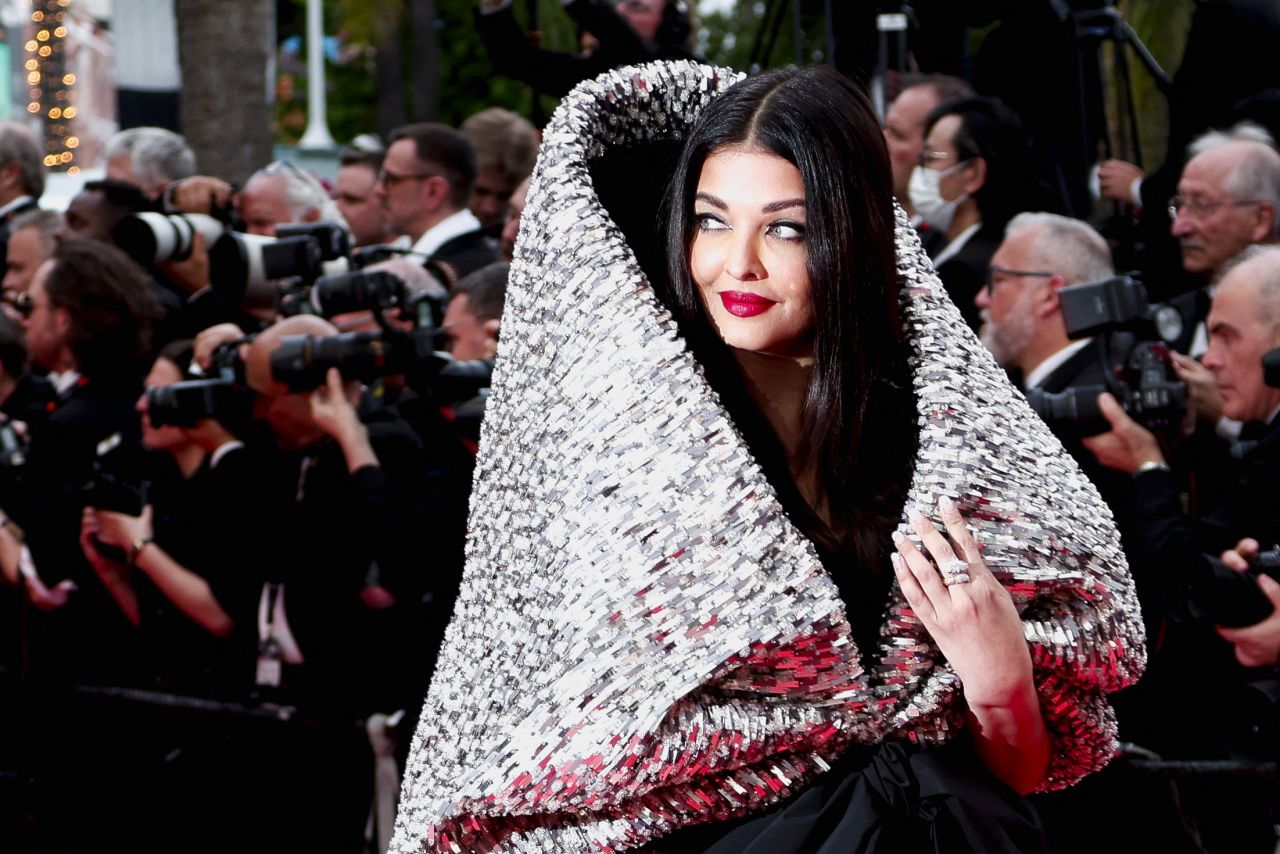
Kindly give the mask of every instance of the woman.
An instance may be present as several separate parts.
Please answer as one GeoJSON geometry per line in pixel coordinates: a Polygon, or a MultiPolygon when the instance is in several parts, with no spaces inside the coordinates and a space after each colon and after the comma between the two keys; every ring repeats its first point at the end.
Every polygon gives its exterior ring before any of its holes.
{"type": "MultiPolygon", "coordinates": [[[[741,829],[747,837],[817,850],[812,831],[854,851],[869,836],[886,850],[908,850],[923,832],[964,847],[1009,850],[1036,833],[1011,791],[1062,787],[1104,763],[1114,746],[1114,722],[1102,693],[1135,680],[1144,659],[1136,603],[1108,514],[946,301],[902,213],[893,213],[883,138],[864,98],[820,71],[776,72],[732,86],[731,73],[683,63],[609,73],[574,92],[549,126],[517,248],[473,497],[467,573],[408,766],[394,850],[691,850],[740,851],[747,846],[727,823],[793,801],[784,812],[741,829]],[[593,170],[602,157],[688,137],[672,184],[669,294],[655,295],[628,244],[643,242],[643,228],[624,237],[598,199],[617,196],[593,170]],[[914,511],[941,514],[949,537],[914,511]],[[985,542],[981,556],[954,503],[985,542]],[[891,567],[887,542],[897,530],[899,560],[891,567]]],[[[666,184],[631,175],[633,193],[666,184]]]]}
{"type": "MultiPolygon", "coordinates": [[[[152,672],[161,688],[202,693],[231,691],[236,683],[248,683],[244,668],[234,662],[248,660],[243,647],[228,640],[250,592],[244,582],[235,580],[236,549],[244,545],[219,527],[232,517],[227,510],[243,500],[209,469],[211,456],[221,448],[220,459],[242,446],[220,421],[205,417],[188,428],[151,422],[147,393],[137,401],[144,446],[157,453],[149,481],[148,504],[140,517],[86,507],[81,528],[81,548],[124,615],[142,630],[152,672]]],[[[182,365],[191,364],[191,341],[175,341],[161,350],[146,379],[147,389],[166,388],[185,379],[182,365]]]]}
{"type": "Polygon", "coordinates": [[[923,236],[937,272],[951,298],[971,328],[977,331],[981,322],[974,299],[985,282],[990,259],[1002,241],[1005,224],[1018,212],[1038,209],[1035,174],[1030,161],[1030,141],[1018,116],[994,98],[969,97],[943,102],[930,113],[925,122],[925,143],[909,183],[910,201],[922,220],[923,236]]]}

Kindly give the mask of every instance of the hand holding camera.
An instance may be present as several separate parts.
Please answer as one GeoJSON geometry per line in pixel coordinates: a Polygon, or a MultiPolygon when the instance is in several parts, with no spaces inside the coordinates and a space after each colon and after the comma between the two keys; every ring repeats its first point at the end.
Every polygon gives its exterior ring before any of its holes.
{"type": "Polygon", "coordinates": [[[1251,577],[1271,605],[1270,615],[1253,624],[1235,628],[1222,626],[1216,627],[1217,634],[1234,646],[1237,660],[1245,667],[1274,667],[1280,663],[1280,584],[1273,575],[1280,572],[1280,549],[1261,553],[1258,541],[1246,537],[1233,548],[1223,553],[1220,558],[1221,564],[1231,570],[1251,577]]]}

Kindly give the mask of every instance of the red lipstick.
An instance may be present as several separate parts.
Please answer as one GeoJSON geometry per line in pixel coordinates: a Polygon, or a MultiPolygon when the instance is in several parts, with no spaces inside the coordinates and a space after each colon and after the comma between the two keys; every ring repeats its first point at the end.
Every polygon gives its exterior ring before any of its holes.
{"type": "Polygon", "coordinates": [[[743,318],[756,316],[764,313],[778,303],[759,295],[745,292],[725,291],[718,294],[726,311],[735,316],[743,318]]]}

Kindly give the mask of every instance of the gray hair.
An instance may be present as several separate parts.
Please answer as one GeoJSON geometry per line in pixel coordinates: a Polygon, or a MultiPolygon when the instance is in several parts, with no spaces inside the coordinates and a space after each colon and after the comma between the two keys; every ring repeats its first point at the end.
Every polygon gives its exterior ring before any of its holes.
{"type": "Polygon", "coordinates": [[[1241,122],[1227,131],[1210,131],[1197,138],[1188,149],[1193,157],[1227,145],[1234,145],[1241,151],[1239,161],[1223,183],[1222,192],[1236,200],[1254,199],[1270,203],[1275,214],[1274,235],[1280,236],[1280,153],[1277,153],[1275,140],[1265,129],[1251,122],[1241,122]]]}
{"type": "Polygon", "coordinates": [[[1263,127],[1253,122],[1243,121],[1226,130],[1210,130],[1195,138],[1188,146],[1187,154],[1189,159],[1216,147],[1233,142],[1256,142],[1275,149],[1276,143],[1271,134],[1263,127]]]}
{"type": "Polygon", "coordinates": [[[1231,273],[1238,268],[1247,264],[1253,266],[1251,279],[1256,286],[1257,302],[1256,307],[1265,324],[1276,330],[1280,325],[1280,246],[1272,244],[1253,244],[1242,250],[1223,265],[1215,281],[1215,285],[1219,284],[1231,273]]]}
{"type": "Polygon", "coordinates": [[[105,151],[108,160],[128,155],[132,173],[147,185],[166,184],[195,174],[196,164],[195,155],[183,137],[171,131],[157,127],[136,127],[117,132],[106,142],[105,151]]]}
{"type": "Polygon", "coordinates": [[[42,158],[41,147],[34,133],[27,126],[14,122],[0,122],[0,164],[15,163],[19,166],[20,178],[24,193],[37,200],[43,193],[45,184],[45,171],[42,158]]]}
{"type": "Polygon", "coordinates": [[[1006,226],[1006,238],[1031,228],[1039,229],[1030,250],[1040,266],[1063,277],[1070,284],[1104,280],[1115,275],[1110,249],[1105,239],[1092,227],[1079,220],[1048,212],[1024,212],[1013,217],[1006,226]]]}
{"type": "Polygon", "coordinates": [[[323,185],[315,177],[289,161],[277,160],[255,172],[246,184],[260,178],[277,177],[282,181],[286,202],[293,222],[304,222],[314,212],[319,221],[336,223],[349,230],[345,220],[323,185]]]}
{"type": "Polygon", "coordinates": [[[55,234],[63,222],[63,215],[56,211],[36,209],[27,211],[14,217],[9,228],[11,235],[23,229],[33,228],[38,230],[42,248],[46,256],[51,255],[55,244],[55,234]]]}

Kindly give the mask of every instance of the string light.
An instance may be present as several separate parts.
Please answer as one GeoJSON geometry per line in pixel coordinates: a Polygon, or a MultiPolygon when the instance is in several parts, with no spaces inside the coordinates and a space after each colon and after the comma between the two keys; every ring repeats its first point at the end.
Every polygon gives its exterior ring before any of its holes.
{"type": "Polygon", "coordinates": [[[27,112],[32,115],[41,115],[46,154],[43,159],[45,166],[51,168],[65,168],[70,175],[80,172],[75,164],[75,151],[81,143],[69,123],[78,113],[72,104],[76,75],[66,70],[66,41],[68,30],[64,23],[69,0],[33,0],[31,37],[24,44],[27,57],[24,65],[29,86],[27,112]]]}

